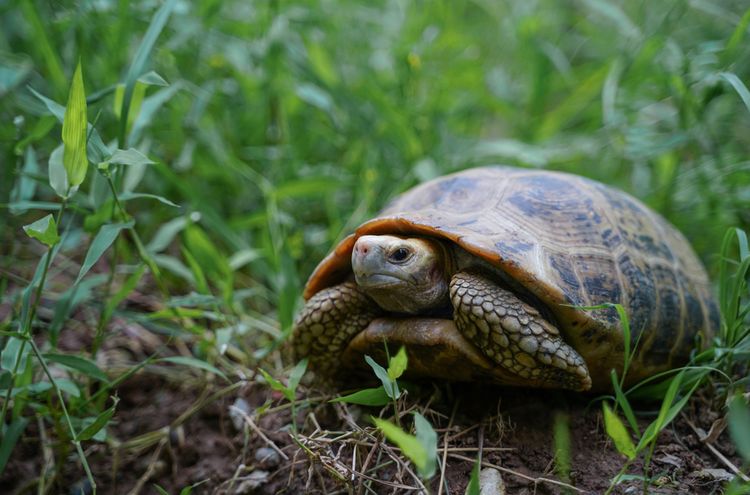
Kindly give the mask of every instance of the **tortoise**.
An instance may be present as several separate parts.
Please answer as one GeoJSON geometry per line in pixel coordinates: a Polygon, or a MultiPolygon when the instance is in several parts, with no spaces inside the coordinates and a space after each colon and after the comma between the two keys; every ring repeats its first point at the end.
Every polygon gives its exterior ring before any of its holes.
{"type": "Polygon", "coordinates": [[[398,196],[377,217],[361,225],[322,260],[308,280],[303,295],[307,302],[295,321],[292,342],[297,357],[306,357],[321,376],[344,376],[346,368],[359,365],[363,355],[390,346],[407,346],[410,372],[439,379],[481,381],[507,385],[566,389],[578,391],[609,389],[611,368],[622,374],[625,346],[623,329],[615,303],[622,306],[630,324],[631,346],[637,349],[626,375],[628,384],[687,362],[698,338],[709,339],[719,325],[718,311],[705,269],[682,234],[659,215],[631,196],[596,181],[567,173],[498,166],[469,169],[428,181],[398,196]]]}

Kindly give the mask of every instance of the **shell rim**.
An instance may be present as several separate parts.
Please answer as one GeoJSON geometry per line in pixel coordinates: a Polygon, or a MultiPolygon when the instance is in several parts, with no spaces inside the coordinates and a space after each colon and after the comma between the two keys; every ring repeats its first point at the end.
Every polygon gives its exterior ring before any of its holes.
{"type": "MultiPolygon", "coordinates": [[[[591,325],[600,326],[604,323],[588,312],[570,303],[560,288],[551,285],[539,279],[519,264],[504,257],[498,252],[484,248],[468,241],[461,236],[451,231],[428,225],[424,225],[412,219],[405,212],[392,215],[382,216],[368,221],[360,225],[354,232],[343,239],[318,265],[310,276],[304,288],[303,296],[306,301],[319,291],[342,282],[351,276],[351,254],[356,240],[363,235],[421,235],[445,239],[455,244],[469,253],[490,263],[501,270],[538,298],[558,318],[558,323],[578,320],[577,330],[591,325]]],[[[568,334],[569,327],[562,323],[559,328],[563,334],[568,334]]]]}

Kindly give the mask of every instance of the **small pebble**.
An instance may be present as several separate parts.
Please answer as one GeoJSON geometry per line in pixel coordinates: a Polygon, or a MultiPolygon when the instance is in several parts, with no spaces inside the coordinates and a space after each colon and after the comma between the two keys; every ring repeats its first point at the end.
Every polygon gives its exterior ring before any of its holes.
{"type": "Polygon", "coordinates": [[[254,493],[259,488],[267,482],[269,475],[268,471],[256,470],[250,473],[246,476],[242,477],[242,481],[236,485],[232,491],[232,495],[244,495],[254,493]]]}
{"type": "Polygon", "coordinates": [[[280,461],[280,456],[274,449],[266,447],[261,447],[255,451],[255,460],[259,463],[261,467],[266,468],[273,468],[279,465],[280,461]]]}
{"type": "Polygon", "coordinates": [[[245,422],[242,414],[234,408],[238,409],[248,415],[252,412],[250,406],[247,401],[242,398],[237,398],[229,409],[229,415],[233,425],[236,430],[241,431],[243,428],[245,422]]]}
{"type": "Polygon", "coordinates": [[[92,487],[90,481],[86,478],[80,480],[76,483],[70,488],[70,495],[90,495],[92,492],[92,487]]]}
{"type": "Polygon", "coordinates": [[[485,468],[480,471],[479,479],[480,491],[480,495],[506,495],[506,489],[499,470],[492,468],[485,468]]]}

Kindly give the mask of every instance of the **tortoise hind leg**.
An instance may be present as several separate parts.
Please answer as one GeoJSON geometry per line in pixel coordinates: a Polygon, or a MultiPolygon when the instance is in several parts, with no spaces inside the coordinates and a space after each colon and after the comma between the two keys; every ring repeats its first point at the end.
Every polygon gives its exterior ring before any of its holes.
{"type": "Polygon", "coordinates": [[[347,282],[319,291],[307,302],[295,322],[292,339],[293,348],[297,359],[309,357],[311,367],[325,375],[330,375],[337,367],[339,358],[352,338],[367,327],[370,323],[381,311],[375,303],[353,282],[347,282]]]}
{"type": "Polygon", "coordinates": [[[591,379],[585,362],[578,352],[562,339],[558,330],[543,318],[538,311],[521,300],[511,292],[500,287],[495,283],[481,275],[469,272],[457,272],[450,282],[450,295],[454,310],[455,323],[459,330],[486,355],[504,369],[539,386],[571,389],[579,391],[591,388],[591,379]]]}

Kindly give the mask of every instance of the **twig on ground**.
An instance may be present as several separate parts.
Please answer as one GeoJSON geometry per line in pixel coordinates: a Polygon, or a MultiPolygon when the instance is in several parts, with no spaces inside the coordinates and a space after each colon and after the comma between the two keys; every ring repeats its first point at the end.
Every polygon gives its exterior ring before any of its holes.
{"type": "MultiPolygon", "coordinates": [[[[455,402],[450,418],[448,426],[443,436],[443,451],[442,460],[440,468],[440,479],[438,485],[438,495],[442,495],[444,483],[445,483],[445,473],[447,466],[447,457],[449,444],[451,437],[450,433],[458,406],[459,401],[455,402]]],[[[448,490],[446,486],[446,491],[447,495],[450,495],[448,490]]]]}
{"type": "Polygon", "coordinates": [[[288,461],[289,457],[271,440],[266,436],[253,420],[246,412],[241,409],[237,407],[232,405],[230,409],[241,416],[248,425],[267,445],[278,453],[283,459],[288,461]]]}
{"type": "Polygon", "coordinates": [[[718,459],[728,468],[745,482],[750,482],[750,478],[746,475],[734,464],[725,456],[710,442],[711,436],[706,434],[703,430],[699,428],[689,419],[683,415],[684,419],[701,441],[717,459],[718,459]]]}
{"type": "MultiPolygon", "coordinates": [[[[368,453],[362,466],[362,472],[365,474],[375,452],[379,448],[379,443],[373,444],[368,453]]],[[[358,495],[362,495],[362,491],[364,487],[364,481],[365,477],[363,475],[359,480],[357,487],[356,494],[358,495]]]]}
{"type": "Polygon", "coordinates": [[[164,437],[159,441],[158,445],[153,454],[146,470],[142,476],[138,480],[135,486],[129,491],[127,495],[138,495],[141,491],[146,483],[153,477],[161,452],[168,441],[168,437],[164,437]]]}
{"type": "MultiPolygon", "coordinates": [[[[538,477],[535,478],[507,468],[484,461],[480,464],[485,467],[496,469],[499,471],[513,475],[535,484],[542,483],[546,483],[565,488],[580,493],[587,493],[587,492],[569,484],[548,478],[538,477]]],[[[458,454],[449,454],[449,456],[459,460],[470,462],[475,462],[475,460],[458,454]]]]}

